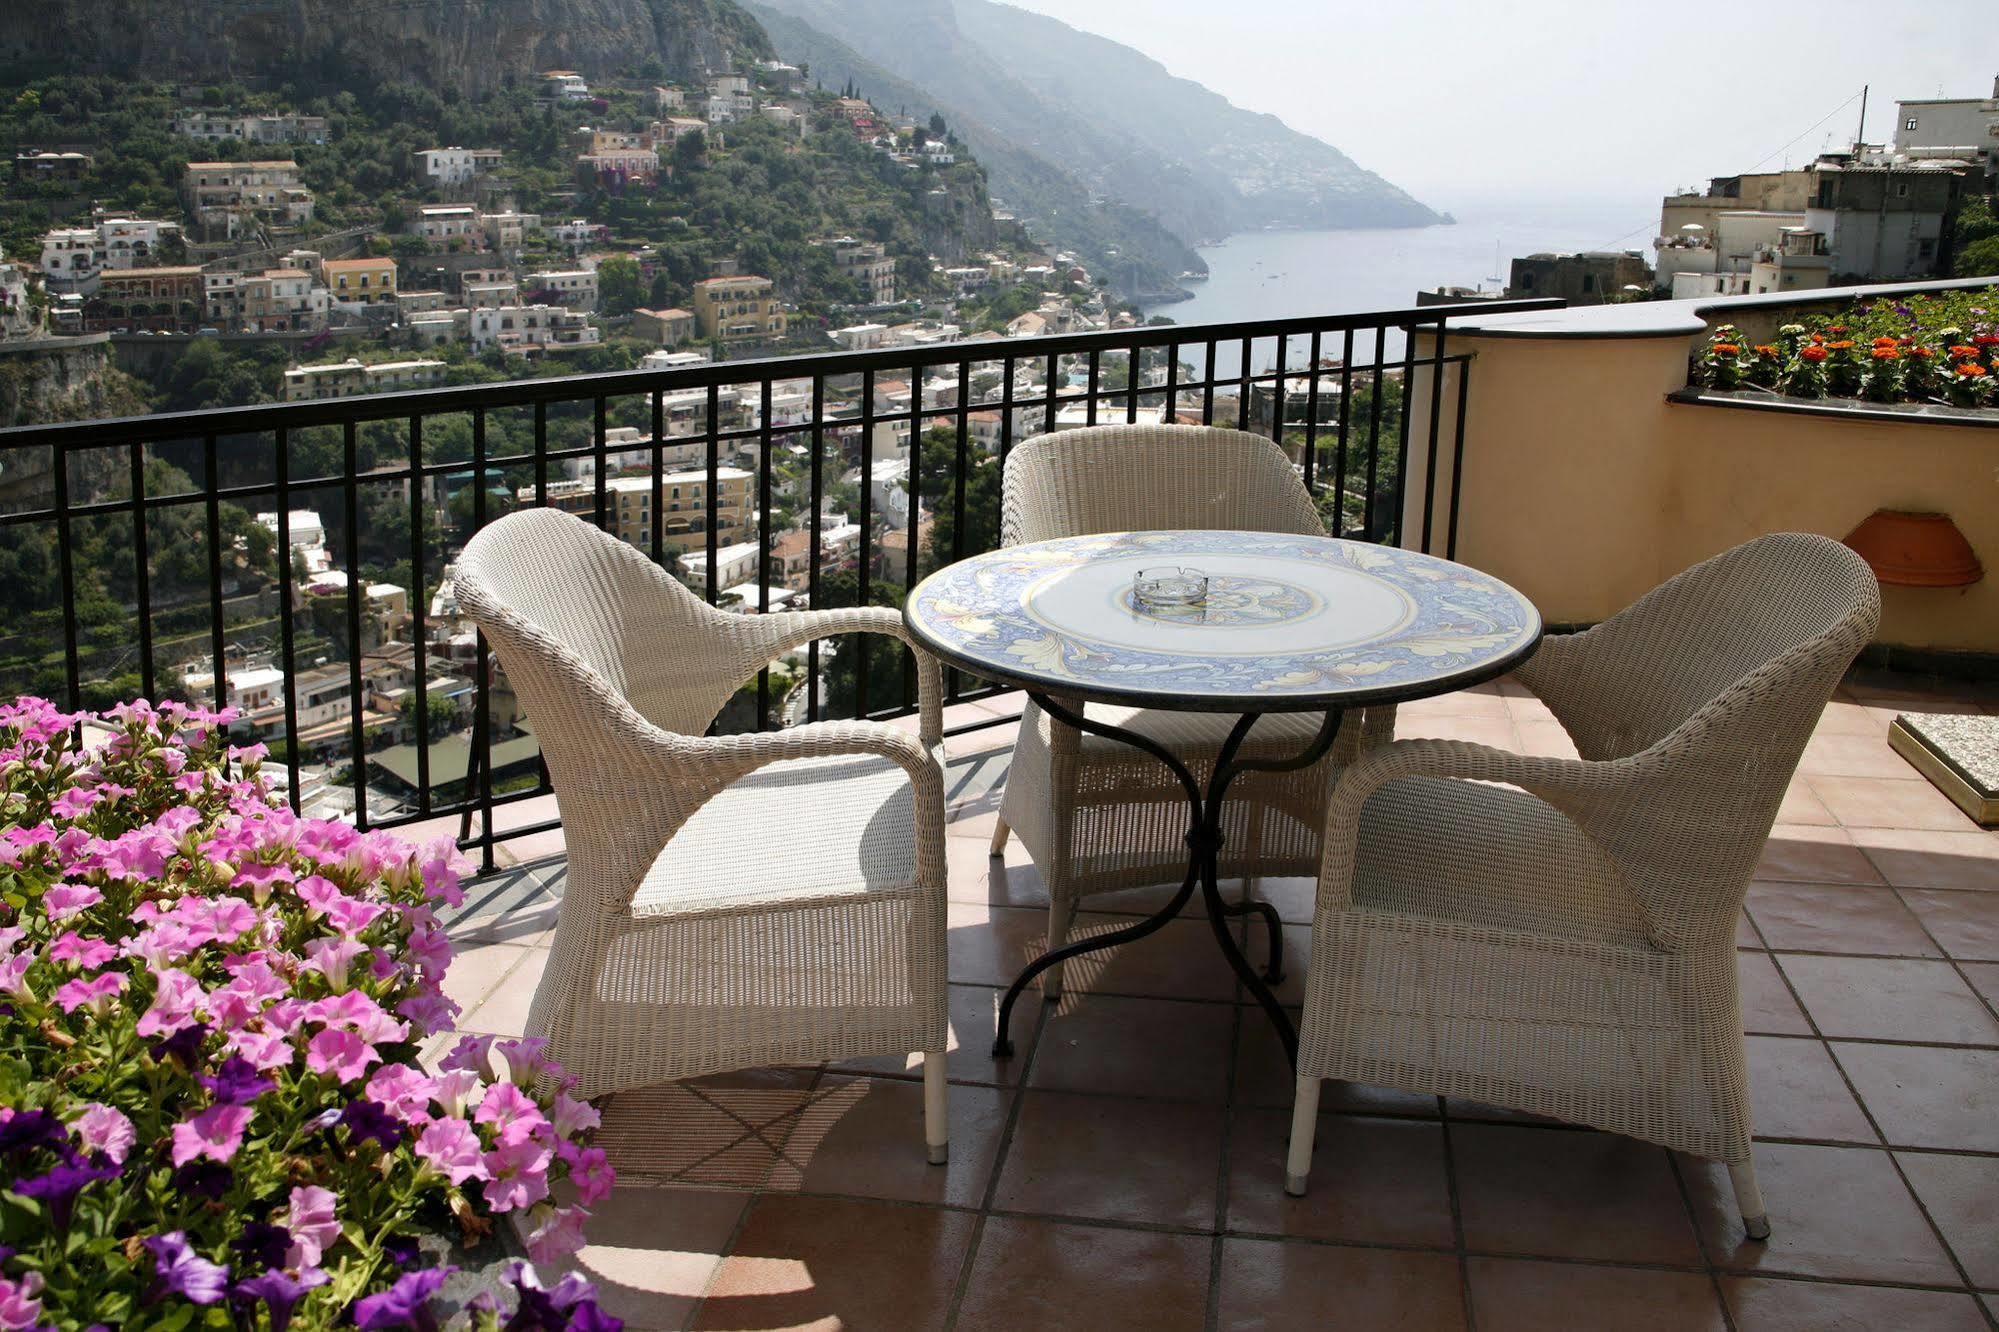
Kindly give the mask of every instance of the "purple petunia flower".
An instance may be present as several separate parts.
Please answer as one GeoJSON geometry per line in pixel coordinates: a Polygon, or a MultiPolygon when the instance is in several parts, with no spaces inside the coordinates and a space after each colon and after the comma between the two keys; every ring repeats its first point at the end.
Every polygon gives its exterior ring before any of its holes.
{"type": "Polygon", "coordinates": [[[94,1163],[79,1156],[65,1148],[66,1160],[42,1175],[18,1180],[8,1186],[15,1194],[39,1200],[47,1204],[55,1229],[67,1232],[73,1212],[75,1198],[82,1189],[93,1182],[118,1177],[120,1169],[103,1158],[94,1163]]]}
{"type": "Polygon", "coordinates": [[[275,1082],[261,1076],[255,1066],[239,1056],[232,1055],[220,1065],[215,1075],[199,1075],[197,1080],[214,1098],[219,1105],[246,1106],[253,1102],[262,1094],[275,1088],[275,1082]]]}
{"type": "Polygon", "coordinates": [[[286,1256],[293,1239],[285,1227],[257,1221],[249,1221],[244,1224],[242,1233],[230,1246],[240,1254],[245,1262],[258,1264],[266,1268],[282,1268],[285,1264],[286,1256]]]}
{"type": "Polygon", "coordinates": [[[17,1112],[0,1124],[0,1154],[14,1154],[40,1147],[53,1147],[63,1142],[66,1136],[62,1123],[49,1111],[41,1109],[17,1112]]]}
{"type": "Polygon", "coordinates": [[[404,1274],[389,1290],[364,1297],[355,1302],[350,1312],[356,1327],[364,1330],[409,1328],[422,1332],[434,1332],[439,1325],[429,1302],[456,1268],[446,1266],[404,1274]]]}
{"type": "Polygon", "coordinates": [[[175,1170],[171,1178],[175,1189],[181,1192],[213,1200],[221,1199],[233,1182],[233,1173],[229,1167],[209,1160],[195,1160],[175,1170]]]}
{"type": "Polygon", "coordinates": [[[148,1305],[156,1303],[168,1294],[180,1295],[192,1303],[205,1305],[217,1303],[225,1297],[228,1284],[228,1271],[224,1266],[207,1261],[192,1251],[183,1232],[176,1231],[145,1238],[143,1244],[153,1255],[155,1267],[154,1281],[144,1301],[148,1305]]]}
{"type": "Polygon", "coordinates": [[[385,1151],[395,1148],[402,1139],[403,1129],[393,1116],[379,1104],[367,1099],[358,1099],[349,1103],[341,1114],[341,1121],[356,1142],[372,1139],[378,1142],[385,1151]]]}
{"type": "Polygon", "coordinates": [[[595,1287],[578,1273],[569,1272],[552,1287],[543,1287],[533,1267],[516,1259],[505,1268],[505,1279],[516,1289],[517,1309],[504,1326],[508,1329],[535,1329],[539,1332],[619,1332],[623,1325],[621,1320],[601,1312],[596,1305],[595,1287]]]}
{"type": "Polygon", "coordinates": [[[294,1277],[280,1270],[269,1270],[256,1277],[236,1283],[230,1292],[232,1301],[247,1311],[253,1311],[259,1301],[268,1309],[270,1332],[285,1332],[292,1318],[295,1307],[309,1291],[330,1281],[330,1276],[321,1269],[310,1269],[294,1277]]]}
{"type": "Polygon", "coordinates": [[[199,1022],[182,1028],[152,1045],[151,1052],[156,1061],[171,1058],[191,1067],[195,1062],[207,1033],[207,1027],[199,1022]]]}

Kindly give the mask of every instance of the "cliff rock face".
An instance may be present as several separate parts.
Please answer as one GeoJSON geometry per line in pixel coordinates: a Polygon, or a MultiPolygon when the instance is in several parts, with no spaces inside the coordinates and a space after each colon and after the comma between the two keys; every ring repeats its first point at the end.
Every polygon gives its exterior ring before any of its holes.
{"type": "MultiPolygon", "coordinates": [[[[112,365],[108,340],[101,335],[85,338],[0,343],[0,425],[44,424],[142,414],[149,410],[141,385],[112,365]]],[[[18,477],[0,477],[0,491],[11,491],[18,477]]],[[[23,457],[9,462],[16,471],[33,460],[23,457]]]]}
{"type": "Polygon", "coordinates": [[[59,6],[0,5],[0,64],[46,73],[59,69],[197,81],[295,71],[352,70],[388,83],[412,81],[477,97],[510,84],[527,84],[541,69],[568,68],[590,75],[640,67],[656,58],[668,78],[685,79],[728,66],[733,55],[768,56],[768,43],[759,26],[728,0],[323,0],[70,0],[59,6]]]}

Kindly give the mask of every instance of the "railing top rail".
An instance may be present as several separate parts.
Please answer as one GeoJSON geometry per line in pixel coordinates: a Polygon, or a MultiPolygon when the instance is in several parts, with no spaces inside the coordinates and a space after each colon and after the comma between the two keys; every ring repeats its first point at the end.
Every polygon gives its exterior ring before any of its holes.
{"type": "Polygon", "coordinates": [[[1012,359],[1025,363],[1073,353],[1245,341],[1282,335],[1441,324],[1453,318],[1562,308],[1566,303],[1558,297],[1499,301],[1485,300],[1378,311],[1199,325],[1164,325],[1027,338],[960,341],[930,345],[757,358],[659,370],[605,372],[304,401],[0,428],[0,451],[25,447],[95,448],[421,416],[631,394],[855,374],[870,370],[921,370],[932,366],[1012,359]]]}

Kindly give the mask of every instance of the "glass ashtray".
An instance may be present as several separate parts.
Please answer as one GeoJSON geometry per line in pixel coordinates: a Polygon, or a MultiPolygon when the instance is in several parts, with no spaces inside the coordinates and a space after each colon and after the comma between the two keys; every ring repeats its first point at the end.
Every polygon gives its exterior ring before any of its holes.
{"type": "Polygon", "coordinates": [[[1133,600],[1141,606],[1172,607],[1199,605],[1206,600],[1209,578],[1197,568],[1177,566],[1162,566],[1138,570],[1133,581],[1133,600]]]}

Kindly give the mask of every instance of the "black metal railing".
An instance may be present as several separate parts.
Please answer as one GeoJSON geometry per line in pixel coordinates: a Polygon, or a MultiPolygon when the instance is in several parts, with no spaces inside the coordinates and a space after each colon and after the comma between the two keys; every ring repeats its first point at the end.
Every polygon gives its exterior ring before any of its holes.
{"type": "MultiPolygon", "coordinates": [[[[1265,432],[1286,446],[1335,532],[1454,555],[1471,358],[1447,348],[1451,316],[1560,306],[1547,299],[1203,326],[1152,326],[1031,339],[963,342],[533,380],[0,430],[0,688],[96,707],[130,694],[204,697],[237,704],[288,770],[293,807],[325,808],[333,791],[351,791],[353,821],[366,829],[456,817],[460,839],[491,864],[496,843],[557,826],[509,809],[549,793],[528,718],[516,716],[484,646],[444,597],[450,558],[474,530],[508,508],[555,503],[594,518],[718,600],[725,556],[753,563],[756,608],[769,609],[781,580],[816,605],[895,603],[926,571],[998,544],[998,479],[1017,442],[1074,424],[1190,419],[1265,432]],[[806,533],[804,575],[772,568],[778,526],[806,533]],[[850,535],[825,528],[834,502],[852,504],[850,535]],[[1420,508],[1407,503],[1412,448],[1424,495],[1420,508]],[[676,557],[701,555],[701,579],[676,557]],[[1438,514],[1439,467],[1451,477],[1438,514]]],[[[857,638],[808,649],[800,684],[762,671],[717,724],[742,730],[831,715],[900,716],[914,700],[906,655],[857,638]]],[[[951,703],[994,691],[953,674],[951,703]]]]}

